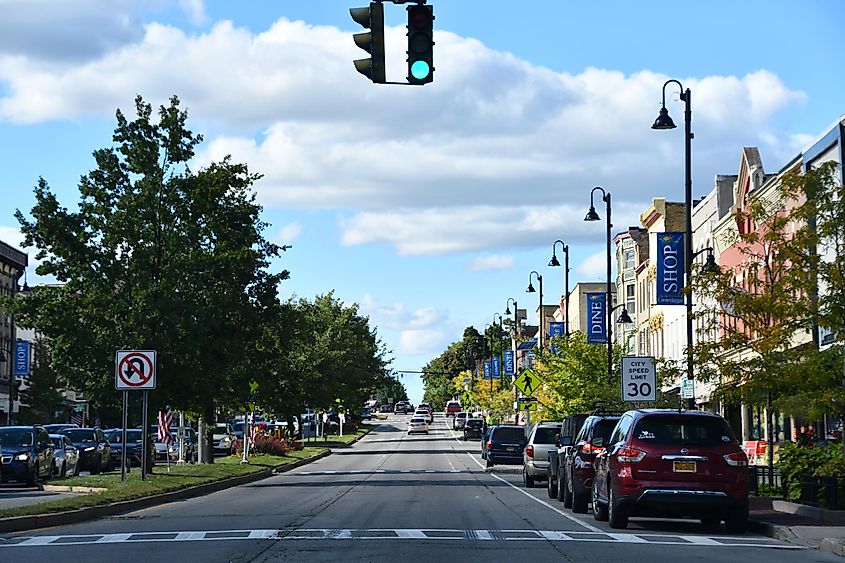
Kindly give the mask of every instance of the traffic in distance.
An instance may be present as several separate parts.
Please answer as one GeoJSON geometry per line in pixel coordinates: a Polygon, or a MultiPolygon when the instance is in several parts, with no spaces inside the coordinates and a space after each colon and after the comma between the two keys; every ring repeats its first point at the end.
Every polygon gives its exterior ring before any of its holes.
{"type": "MultiPolygon", "coordinates": [[[[488,469],[501,465],[522,465],[522,481],[525,488],[533,488],[542,482],[546,483],[549,498],[558,500],[574,513],[592,513],[595,520],[608,522],[611,528],[626,529],[630,517],[680,518],[699,520],[705,531],[716,531],[723,521],[728,533],[741,533],[746,530],[749,507],[747,456],[726,421],[715,413],[670,409],[642,409],[611,413],[600,409],[590,413],[572,415],[561,421],[540,421],[529,425],[491,424],[483,412],[464,411],[458,401],[449,401],[443,413],[449,425],[462,441],[479,440],[479,457],[488,469]]],[[[407,424],[407,434],[428,433],[434,416],[431,405],[422,402],[411,414],[397,404],[393,413],[412,415],[407,424]]]]}

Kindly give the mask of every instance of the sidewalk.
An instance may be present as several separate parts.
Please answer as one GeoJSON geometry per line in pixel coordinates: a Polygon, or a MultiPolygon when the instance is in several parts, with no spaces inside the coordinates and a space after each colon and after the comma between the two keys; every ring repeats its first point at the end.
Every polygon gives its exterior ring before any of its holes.
{"type": "Polygon", "coordinates": [[[845,557],[845,511],[835,511],[811,507],[768,497],[755,497],[750,497],[749,526],[750,530],[775,538],[811,548],[829,552],[845,557]]]}

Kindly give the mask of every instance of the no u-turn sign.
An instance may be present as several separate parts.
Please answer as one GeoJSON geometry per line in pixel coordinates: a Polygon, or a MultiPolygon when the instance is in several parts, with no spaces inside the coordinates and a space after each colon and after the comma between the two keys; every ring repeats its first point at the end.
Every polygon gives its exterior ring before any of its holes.
{"type": "Polygon", "coordinates": [[[156,352],[148,350],[137,351],[133,350],[116,351],[116,374],[115,384],[117,390],[145,390],[156,389],[156,352]]]}

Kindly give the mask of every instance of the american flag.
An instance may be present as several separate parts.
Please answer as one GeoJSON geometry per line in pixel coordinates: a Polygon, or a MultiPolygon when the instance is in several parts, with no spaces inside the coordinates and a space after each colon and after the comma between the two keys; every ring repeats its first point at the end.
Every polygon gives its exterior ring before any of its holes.
{"type": "Polygon", "coordinates": [[[168,444],[175,441],[170,432],[170,428],[172,424],[172,415],[170,410],[162,410],[158,412],[157,427],[157,441],[161,443],[168,444]]]}
{"type": "Polygon", "coordinates": [[[249,422],[249,446],[252,447],[255,445],[255,441],[258,431],[258,426],[255,422],[255,417],[254,413],[251,413],[248,418],[249,422]]]}
{"type": "Polygon", "coordinates": [[[71,412],[70,421],[71,424],[76,424],[81,427],[84,421],[82,412],[76,411],[75,409],[71,412]]]}

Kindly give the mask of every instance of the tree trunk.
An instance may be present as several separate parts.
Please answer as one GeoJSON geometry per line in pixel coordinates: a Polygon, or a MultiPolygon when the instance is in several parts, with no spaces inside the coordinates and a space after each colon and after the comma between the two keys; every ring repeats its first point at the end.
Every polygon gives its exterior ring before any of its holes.
{"type": "Polygon", "coordinates": [[[768,481],[769,485],[774,485],[774,475],[773,454],[774,444],[773,419],[771,407],[771,394],[769,391],[766,398],[766,418],[767,436],[768,440],[767,449],[768,481]]]}

